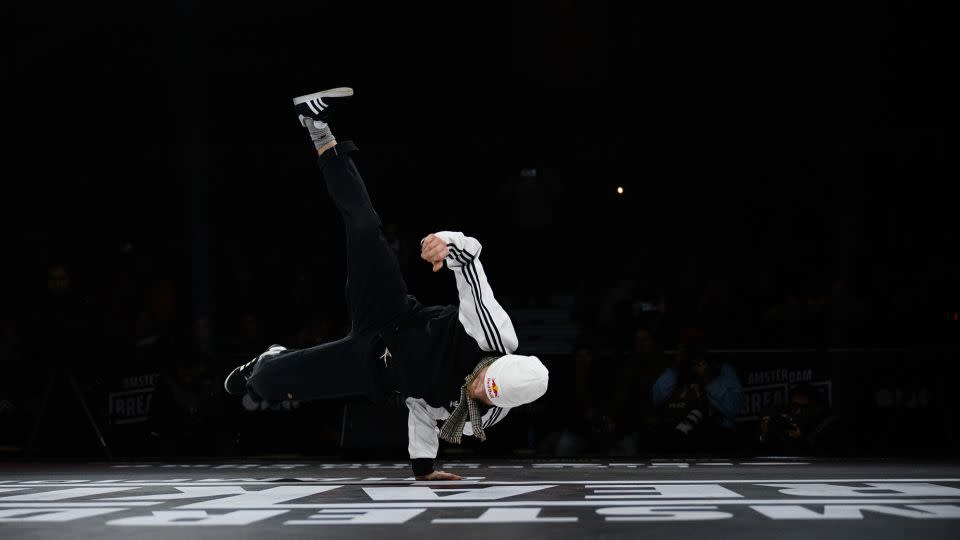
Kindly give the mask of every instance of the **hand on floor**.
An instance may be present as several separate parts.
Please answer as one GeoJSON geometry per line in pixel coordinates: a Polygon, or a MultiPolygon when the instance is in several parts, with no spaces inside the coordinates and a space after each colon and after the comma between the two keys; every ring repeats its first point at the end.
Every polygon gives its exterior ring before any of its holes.
{"type": "Polygon", "coordinates": [[[424,476],[415,476],[416,480],[425,480],[429,481],[444,480],[462,480],[462,477],[455,474],[449,473],[442,471],[434,471],[429,474],[424,476]]]}

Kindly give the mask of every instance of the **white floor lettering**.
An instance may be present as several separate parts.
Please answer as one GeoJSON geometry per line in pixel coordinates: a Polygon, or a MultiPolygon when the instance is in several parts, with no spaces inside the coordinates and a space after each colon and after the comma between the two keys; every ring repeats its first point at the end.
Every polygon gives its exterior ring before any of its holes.
{"type": "Polygon", "coordinates": [[[87,508],[65,509],[48,509],[12,508],[10,509],[0,509],[0,523],[33,522],[64,522],[106,514],[125,510],[125,508],[87,508]]]}
{"type": "Polygon", "coordinates": [[[893,495],[918,496],[960,496],[960,489],[923,482],[912,483],[874,482],[866,482],[867,487],[848,486],[823,483],[792,483],[758,484],[763,486],[781,488],[780,493],[793,496],[828,497],[881,497],[893,495]]]}
{"type": "MultiPolygon", "coordinates": [[[[342,487],[338,485],[330,486],[285,486],[256,491],[246,491],[241,494],[212,501],[198,502],[178,507],[185,509],[195,508],[214,509],[228,509],[253,507],[260,508],[283,504],[293,500],[326,492],[342,487]]],[[[186,490],[190,488],[177,488],[186,490]]]]}
{"type": "Polygon", "coordinates": [[[288,510],[239,510],[222,514],[211,515],[201,509],[191,511],[155,511],[149,516],[138,516],[108,521],[107,525],[130,526],[237,526],[247,525],[286,513],[288,510]]]}
{"type": "Polygon", "coordinates": [[[586,485],[587,489],[598,488],[594,490],[595,495],[586,495],[586,499],[619,499],[623,498],[632,499],[665,498],[738,498],[742,496],[718,484],[637,484],[639,485],[598,486],[586,485]]]}
{"type": "Polygon", "coordinates": [[[910,505],[906,508],[881,505],[824,505],[822,513],[799,505],[769,505],[767,506],[749,506],[754,510],[769,518],[777,520],[860,520],[864,519],[863,511],[893,516],[916,519],[960,519],[960,505],[910,505]]]}
{"type": "Polygon", "coordinates": [[[445,501],[488,500],[497,500],[530,493],[554,487],[550,485],[538,485],[534,486],[500,486],[472,489],[440,489],[416,486],[410,487],[368,487],[362,488],[373,501],[395,501],[399,500],[428,501],[441,500],[445,501]]]}
{"type": "MultiPolygon", "coordinates": [[[[230,474],[239,478],[213,478],[209,468],[197,468],[190,478],[172,478],[187,474],[187,468],[176,467],[141,475],[126,471],[79,481],[69,470],[51,474],[59,479],[36,480],[45,476],[6,476],[0,485],[0,539],[22,530],[39,537],[53,536],[60,529],[112,526],[114,536],[138,537],[135,527],[199,527],[252,525],[267,529],[284,526],[375,525],[397,528],[366,530],[379,533],[427,527],[431,534],[475,531],[496,538],[511,530],[522,535],[538,535],[552,526],[573,532],[578,523],[614,531],[620,530],[616,524],[717,521],[706,525],[711,535],[751,523],[766,529],[783,520],[808,523],[821,529],[839,526],[889,533],[930,530],[931,525],[949,530],[960,525],[960,478],[949,478],[951,470],[924,478],[845,473],[856,478],[836,478],[822,473],[807,479],[781,472],[777,474],[731,474],[728,480],[682,468],[669,473],[628,467],[583,472],[593,464],[553,463],[556,469],[520,475],[499,473],[492,481],[422,482],[404,479],[406,473],[371,472],[388,464],[363,464],[364,473],[346,478],[311,469],[285,477],[275,472],[252,477],[243,469],[230,474]],[[479,527],[456,527],[456,525],[483,524],[479,527]]],[[[349,529],[313,529],[316,533],[341,535],[349,529]]],[[[514,467],[508,464],[483,467],[514,467]]]]}
{"type": "Polygon", "coordinates": [[[217,486],[189,487],[176,487],[179,493],[145,495],[139,496],[115,497],[100,499],[107,502],[122,501],[168,501],[219,496],[238,495],[248,493],[242,486],[217,486]]]}
{"type": "Polygon", "coordinates": [[[564,523],[575,522],[579,519],[575,517],[538,517],[542,508],[493,508],[487,510],[477,518],[441,518],[433,519],[430,523],[439,524],[495,523],[564,523]]]}
{"type": "Polygon", "coordinates": [[[605,520],[613,522],[634,521],[642,522],[647,521],[698,521],[728,519],[734,516],[730,513],[717,510],[717,506],[670,506],[648,507],[627,507],[601,508],[596,510],[597,514],[605,516],[605,520]]]}
{"type": "Polygon", "coordinates": [[[89,496],[100,495],[137,489],[136,487],[98,487],[96,488],[72,488],[10,496],[0,497],[0,502],[37,501],[57,501],[89,496]]]}
{"type": "Polygon", "coordinates": [[[366,525],[403,524],[426,511],[426,508],[411,508],[407,509],[369,509],[347,510],[324,509],[305,520],[290,520],[283,523],[286,525],[366,525]]]}

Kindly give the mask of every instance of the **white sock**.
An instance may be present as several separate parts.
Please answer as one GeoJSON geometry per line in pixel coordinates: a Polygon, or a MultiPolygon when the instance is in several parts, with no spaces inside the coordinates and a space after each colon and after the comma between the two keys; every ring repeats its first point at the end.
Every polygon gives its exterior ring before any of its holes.
{"type": "Polygon", "coordinates": [[[316,148],[318,149],[331,142],[335,139],[328,125],[324,122],[308,118],[304,118],[305,123],[311,138],[314,143],[316,148]]]}

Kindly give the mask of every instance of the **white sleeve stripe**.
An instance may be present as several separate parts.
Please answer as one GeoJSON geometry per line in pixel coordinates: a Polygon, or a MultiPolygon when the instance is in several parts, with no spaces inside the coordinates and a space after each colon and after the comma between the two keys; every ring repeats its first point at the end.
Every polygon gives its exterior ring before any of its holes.
{"type": "Polygon", "coordinates": [[[510,409],[508,408],[495,407],[494,415],[492,413],[489,422],[483,427],[489,427],[494,425],[500,421],[505,417],[507,413],[510,409]]]}
{"type": "Polygon", "coordinates": [[[447,246],[450,250],[455,251],[463,256],[465,260],[461,260],[461,262],[468,262],[474,259],[476,255],[470,252],[465,249],[457,247],[454,243],[448,243],[447,246]]]}
{"type": "MultiPolygon", "coordinates": [[[[498,349],[491,340],[490,333],[488,329],[488,325],[493,326],[486,320],[485,315],[481,309],[482,302],[479,287],[474,284],[471,274],[468,273],[465,268],[461,269],[462,276],[470,288],[475,302],[475,307],[482,331],[487,342],[487,346],[492,350],[498,349]]],[[[466,265],[465,259],[454,246],[450,246],[450,252],[461,265],[466,265]]],[[[472,255],[470,259],[472,262],[472,255]]]]}
{"type": "Polygon", "coordinates": [[[484,425],[484,427],[489,427],[494,424],[502,409],[498,407],[495,407],[493,414],[492,413],[490,417],[488,420],[484,425]]]}
{"type": "MultiPolygon", "coordinates": [[[[484,317],[480,310],[481,301],[480,298],[480,292],[474,285],[473,281],[469,279],[469,275],[462,271],[463,277],[470,288],[475,301],[475,307],[479,319],[481,323],[481,327],[488,345],[492,349],[496,348],[490,343],[490,338],[484,317]]],[[[469,262],[473,260],[474,256],[464,251],[463,253],[451,242],[448,246],[450,255],[460,263],[462,268],[469,262]]]]}
{"type": "Polygon", "coordinates": [[[491,333],[494,337],[499,347],[496,350],[506,355],[506,350],[504,346],[498,329],[491,313],[482,300],[482,292],[479,278],[477,274],[476,269],[472,261],[466,266],[467,273],[472,275],[474,280],[477,284],[478,291],[480,294],[480,306],[486,315],[488,323],[491,328],[491,333]]]}
{"type": "Polygon", "coordinates": [[[476,272],[473,262],[474,257],[471,255],[468,257],[463,255],[459,249],[454,246],[449,246],[450,251],[454,256],[463,266],[462,271],[465,279],[473,291],[475,299],[477,303],[476,307],[484,332],[489,347],[494,350],[506,355],[506,349],[503,344],[502,338],[491,314],[482,299],[482,291],[479,277],[476,272]],[[490,336],[494,337],[495,344],[491,343],[490,336]]]}

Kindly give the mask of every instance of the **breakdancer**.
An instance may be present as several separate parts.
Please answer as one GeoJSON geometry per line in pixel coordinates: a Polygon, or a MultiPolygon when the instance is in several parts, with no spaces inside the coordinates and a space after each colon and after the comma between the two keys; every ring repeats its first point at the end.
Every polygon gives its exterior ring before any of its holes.
{"type": "Polygon", "coordinates": [[[381,223],[350,154],[358,149],[351,141],[337,142],[330,127],[332,111],[354,92],[351,88],[339,87],[293,99],[300,124],[306,127],[319,155],[319,165],[329,193],[341,215],[346,229],[347,278],[346,299],[351,318],[350,334],[339,340],[295,351],[276,344],[246,364],[236,367],[225,380],[225,390],[232,394],[250,393],[254,398],[270,401],[360,397],[380,402],[387,393],[398,393],[408,409],[408,448],[414,475],[419,480],[460,480],[458,475],[434,469],[440,438],[459,445],[463,434],[486,440],[486,430],[504,418],[511,408],[532,402],[547,392],[548,371],[537,357],[512,354],[519,344],[511,319],[494,297],[479,257],[482,244],[460,232],[443,231],[428,235],[421,241],[421,257],[437,272],[445,266],[455,273],[459,302],[458,306],[423,306],[408,292],[397,259],[383,237],[381,223]]]}

